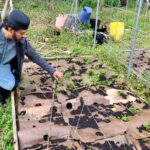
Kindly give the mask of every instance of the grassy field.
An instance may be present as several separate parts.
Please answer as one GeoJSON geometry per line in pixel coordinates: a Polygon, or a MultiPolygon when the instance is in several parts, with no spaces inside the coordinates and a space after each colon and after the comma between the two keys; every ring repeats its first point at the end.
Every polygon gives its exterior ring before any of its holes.
{"type": "MultiPolygon", "coordinates": [[[[118,7],[109,8],[111,7],[105,7],[100,11],[99,15],[101,20],[101,24],[109,23],[112,21],[124,21],[126,26],[125,29],[125,33],[122,42],[114,42],[111,38],[108,44],[104,44],[103,46],[97,46],[95,50],[93,50],[93,39],[91,30],[85,30],[81,33],[75,34],[69,31],[62,31],[60,36],[54,35],[54,29],[55,19],[59,14],[64,13],[73,13],[74,9],[71,0],[66,1],[64,0],[57,0],[50,11],[47,5],[44,0],[36,0],[32,1],[28,0],[14,0],[14,5],[16,9],[20,9],[29,15],[31,19],[31,24],[30,28],[28,32],[28,38],[32,44],[43,57],[47,56],[54,57],[80,57],[80,55],[93,55],[98,58],[105,63],[109,64],[109,66],[122,76],[124,76],[129,87],[138,96],[143,98],[146,102],[150,104],[150,100],[149,89],[139,80],[133,75],[129,78],[127,78],[127,69],[123,66],[127,66],[127,60],[122,57],[122,51],[130,50],[131,45],[131,41],[133,34],[133,28],[135,28],[135,20],[137,9],[134,2],[129,3],[129,9],[118,7]],[[124,65],[120,65],[121,61],[124,65]]],[[[12,140],[12,132],[11,107],[11,103],[9,102],[2,108],[0,108],[1,121],[0,122],[0,149],[4,149],[9,150],[13,149],[11,142],[12,140]]],[[[143,7],[142,14],[140,19],[139,30],[137,41],[136,48],[149,48],[150,26],[150,18],[145,12],[149,15],[150,9],[148,12],[147,7],[143,7]]],[[[95,15],[95,9],[93,9],[92,17],[96,16],[95,15]]],[[[77,8],[80,12],[81,7],[77,8]]]]}

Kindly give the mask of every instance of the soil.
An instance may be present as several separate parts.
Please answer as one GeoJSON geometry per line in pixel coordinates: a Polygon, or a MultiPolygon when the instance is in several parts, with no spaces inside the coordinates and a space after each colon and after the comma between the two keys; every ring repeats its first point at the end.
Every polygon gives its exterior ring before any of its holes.
{"type": "MultiPolygon", "coordinates": [[[[126,149],[130,150],[135,149],[136,146],[129,138],[130,144],[126,144],[124,132],[129,132],[127,129],[129,128],[128,124],[119,119],[121,116],[130,116],[134,119],[138,114],[131,113],[128,108],[132,106],[136,107],[142,111],[149,111],[147,104],[136,98],[130,91],[126,91],[126,96],[120,96],[118,91],[127,89],[123,79],[117,77],[113,71],[109,69],[109,67],[95,59],[91,58],[93,64],[85,62],[81,59],[80,62],[70,58],[65,60],[61,59],[57,62],[53,60],[48,63],[54,66],[58,65],[60,70],[64,72],[72,72],[72,75],[70,79],[64,79],[63,83],[59,84],[56,84],[56,89],[59,88],[64,89],[54,94],[56,95],[53,97],[54,86],[49,74],[44,71],[35,64],[30,62],[24,63],[24,75],[22,83],[25,87],[25,90],[20,91],[21,96],[18,103],[17,118],[19,126],[18,131],[18,135],[20,143],[20,149],[46,149],[48,145],[53,150],[71,150],[81,149],[87,150],[88,147],[100,149],[110,149],[110,144],[113,150],[122,150],[126,149]],[[86,75],[85,76],[87,69],[93,69],[96,75],[102,67],[108,70],[106,74],[102,78],[101,76],[99,83],[102,80],[113,80],[112,85],[103,85],[99,84],[96,86],[88,86],[84,83],[90,82],[90,76],[86,75]],[[75,88],[71,89],[67,89],[67,84],[71,79],[75,83],[75,88]],[[29,80],[30,76],[35,82],[34,84],[30,84],[29,80]],[[117,93],[109,93],[108,91],[113,89],[117,93]],[[77,78],[82,78],[81,82],[77,82],[77,78]],[[99,67],[94,70],[93,66],[99,67]],[[50,143],[47,145],[49,138],[50,143]],[[79,74],[75,73],[79,70],[79,74]],[[125,128],[125,131],[120,130],[125,128]],[[50,137],[48,133],[52,134],[50,137]],[[117,137],[121,136],[121,138],[117,137]]],[[[143,118],[143,120],[140,120],[140,126],[135,126],[134,128],[139,136],[143,130],[142,125],[148,120],[143,118]]],[[[141,147],[145,147],[144,142],[139,140],[141,147]]],[[[145,136],[150,135],[147,132],[145,136]]]]}

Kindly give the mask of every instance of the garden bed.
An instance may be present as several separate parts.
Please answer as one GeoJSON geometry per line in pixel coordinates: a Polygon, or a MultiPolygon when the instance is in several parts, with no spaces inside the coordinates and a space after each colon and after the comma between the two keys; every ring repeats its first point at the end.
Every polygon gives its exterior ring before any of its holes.
{"type": "Polygon", "coordinates": [[[149,141],[142,140],[150,138],[150,134],[148,126],[150,119],[149,112],[150,114],[149,106],[136,96],[128,89],[124,80],[122,77],[116,74],[106,65],[91,57],[82,57],[84,58],[69,59],[50,60],[48,61],[51,65],[56,67],[64,73],[64,81],[59,80],[54,83],[48,74],[35,64],[30,62],[24,63],[24,72],[22,78],[22,82],[20,86],[20,92],[17,93],[21,96],[16,100],[17,108],[17,125],[19,144],[20,149],[41,149],[64,150],[73,149],[71,150],[112,149],[121,149],[119,150],[128,149],[135,149],[139,147],[144,147],[149,149],[149,141]]]}

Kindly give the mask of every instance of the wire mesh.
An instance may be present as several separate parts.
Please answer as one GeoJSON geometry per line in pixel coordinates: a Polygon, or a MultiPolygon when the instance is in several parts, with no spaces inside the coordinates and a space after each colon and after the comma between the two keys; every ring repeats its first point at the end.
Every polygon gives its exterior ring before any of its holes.
{"type": "Polygon", "coordinates": [[[126,0],[126,6],[123,7],[119,5],[114,5],[115,0],[112,0],[108,5],[106,0],[104,8],[99,10],[100,16],[101,21],[105,23],[118,22],[123,22],[125,26],[124,34],[122,40],[118,42],[112,41],[107,44],[111,45],[107,51],[108,55],[112,56],[116,61],[117,59],[120,63],[124,60],[126,60],[124,64],[124,65],[127,69],[128,75],[130,75],[132,71],[133,72],[141,78],[146,84],[150,82],[149,77],[150,73],[149,68],[149,55],[145,54],[149,54],[149,50],[150,48],[148,38],[150,35],[150,26],[149,21],[150,23],[149,11],[149,7],[146,2],[142,0],[138,2],[134,1],[126,0]],[[116,46],[119,47],[118,50],[120,54],[121,55],[116,55],[115,51],[113,54],[113,52],[116,46]]]}

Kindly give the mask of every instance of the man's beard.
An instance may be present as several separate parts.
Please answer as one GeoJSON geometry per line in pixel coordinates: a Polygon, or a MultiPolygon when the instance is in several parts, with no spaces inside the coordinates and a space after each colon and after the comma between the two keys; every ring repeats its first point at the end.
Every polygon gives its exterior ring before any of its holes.
{"type": "Polygon", "coordinates": [[[18,41],[19,39],[18,40],[15,32],[14,32],[12,36],[13,40],[18,41]]]}

